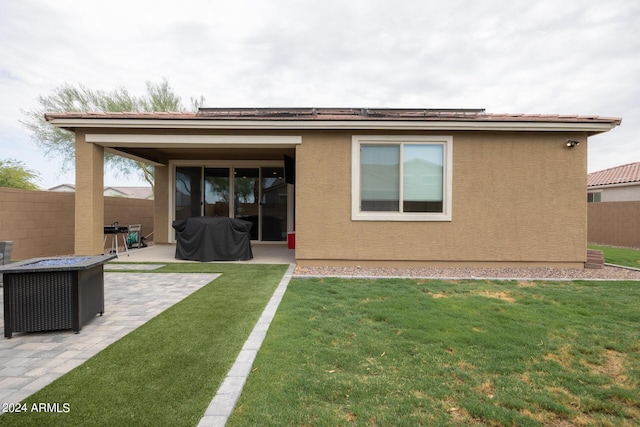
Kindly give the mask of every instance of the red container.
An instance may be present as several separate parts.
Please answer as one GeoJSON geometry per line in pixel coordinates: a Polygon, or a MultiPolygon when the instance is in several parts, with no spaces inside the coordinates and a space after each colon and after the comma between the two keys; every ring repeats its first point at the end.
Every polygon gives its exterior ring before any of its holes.
{"type": "Polygon", "coordinates": [[[288,249],[295,249],[295,232],[289,232],[287,235],[287,239],[288,249]]]}

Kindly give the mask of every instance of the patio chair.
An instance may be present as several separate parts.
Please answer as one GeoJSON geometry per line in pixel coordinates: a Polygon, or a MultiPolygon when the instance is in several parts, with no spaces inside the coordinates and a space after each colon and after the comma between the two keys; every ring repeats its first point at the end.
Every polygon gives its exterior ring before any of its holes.
{"type": "Polygon", "coordinates": [[[11,255],[13,243],[12,241],[0,241],[0,265],[9,264],[11,261],[11,255]]]}

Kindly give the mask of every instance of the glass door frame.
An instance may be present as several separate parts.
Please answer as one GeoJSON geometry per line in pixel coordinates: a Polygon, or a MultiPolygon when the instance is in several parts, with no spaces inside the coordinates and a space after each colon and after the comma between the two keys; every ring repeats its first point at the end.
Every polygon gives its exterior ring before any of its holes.
{"type": "MultiPolygon", "coordinates": [[[[169,168],[169,188],[168,219],[169,239],[170,243],[175,243],[176,239],[171,224],[175,220],[176,184],[176,168],[181,167],[201,167],[201,184],[202,190],[200,216],[204,215],[204,168],[229,168],[231,177],[230,188],[230,195],[234,192],[233,176],[235,168],[284,168],[284,161],[270,160],[261,161],[259,160],[215,160],[211,161],[193,160],[188,160],[184,161],[170,161],[168,166],[169,168]]],[[[295,198],[294,186],[287,183],[287,228],[286,232],[294,232],[294,196],[295,198]]],[[[229,205],[229,215],[233,218],[235,209],[234,198],[230,196],[229,205]]],[[[259,233],[259,240],[255,241],[265,244],[281,244],[287,241],[262,241],[259,233]]],[[[261,187],[261,179],[259,179],[259,184],[261,187]]]]}

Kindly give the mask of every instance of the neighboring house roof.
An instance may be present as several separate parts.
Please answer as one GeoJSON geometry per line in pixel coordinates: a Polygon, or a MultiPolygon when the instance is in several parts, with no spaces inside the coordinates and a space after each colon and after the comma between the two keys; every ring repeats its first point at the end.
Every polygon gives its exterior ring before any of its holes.
{"type": "Polygon", "coordinates": [[[640,183],[640,162],[635,162],[595,172],[588,174],[588,181],[587,179],[588,188],[619,184],[623,184],[640,183]]]}
{"type": "Polygon", "coordinates": [[[111,190],[116,193],[125,197],[145,199],[152,197],[153,193],[151,187],[116,187],[110,186],[104,188],[105,196],[111,190]]]}
{"type": "MultiPolygon", "coordinates": [[[[107,196],[126,197],[130,198],[149,199],[153,197],[153,193],[151,187],[120,187],[108,186],[104,188],[104,195],[107,196]]],[[[63,191],[70,192],[75,191],[75,184],[62,184],[48,189],[48,191],[63,191]]]]}
{"type": "Polygon", "coordinates": [[[48,191],[68,192],[74,192],[75,190],[75,185],[71,184],[60,184],[62,185],[55,186],[48,189],[48,191]]]}
{"type": "MultiPolygon", "coordinates": [[[[77,127],[106,126],[121,125],[120,121],[141,125],[145,121],[163,122],[163,124],[156,123],[156,127],[168,127],[177,121],[188,121],[199,122],[198,127],[207,127],[202,122],[248,122],[247,128],[274,127],[265,123],[287,122],[296,128],[331,128],[346,122],[353,128],[368,128],[371,124],[382,122],[392,124],[397,122],[410,123],[433,123],[426,127],[448,122],[447,128],[468,129],[491,129],[502,127],[524,130],[538,130],[542,127],[549,130],[574,129],[588,131],[590,135],[608,131],[621,124],[621,119],[611,117],[546,114],[487,114],[484,109],[393,109],[371,108],[200,108],[198,112],[109,112],[87,113],[78,112],[50,113],[45,114],[45,119],[62,128],[73,129],[77,127]]],[[[220,127],[221,123],[209,125],[210,128],[220,127]]]]}

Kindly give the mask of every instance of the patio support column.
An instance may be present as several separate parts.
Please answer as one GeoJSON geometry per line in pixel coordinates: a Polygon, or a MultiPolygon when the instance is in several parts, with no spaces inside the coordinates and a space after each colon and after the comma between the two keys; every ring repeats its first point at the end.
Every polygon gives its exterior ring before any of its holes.
{"type": "Polygon", "coordinates": [[[74,251],[76,255],[97,255],[104,253],[104,175],[104,147],[86,142],[84,132],[76,132],[76,180],[75,203],[75,234],[74,251]]]}
{"type": "Polygon", "coordinates": [[[169,166],[156,166],[154,169],[154,179],[155,183],[154,188],[154,234],[153,239],[154,243],[168,243],[169,241],[169,194],[169,166]]]}

